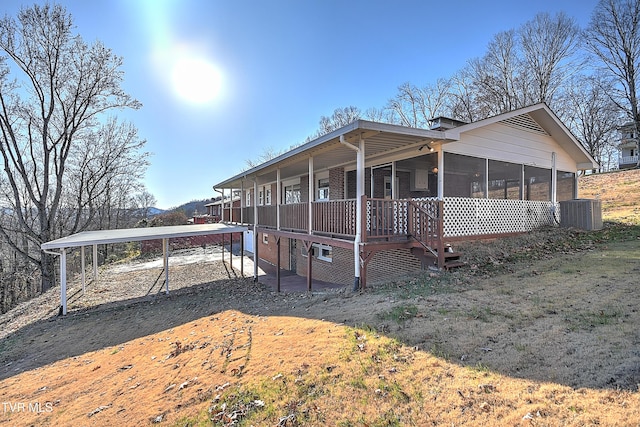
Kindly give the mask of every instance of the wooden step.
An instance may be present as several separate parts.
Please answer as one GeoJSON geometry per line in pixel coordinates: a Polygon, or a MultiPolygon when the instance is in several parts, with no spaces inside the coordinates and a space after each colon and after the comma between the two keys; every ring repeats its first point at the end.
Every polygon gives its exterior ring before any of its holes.
{"type": "MultiPolygon", "coordinates": [[[[414,247],[410,250],[414,256],[428,264],[437,265],[438,260],[436,255],[422,247],[414,247]]],[[[443,267],[447,270],[465,265],[465,263],[459,260],[462,255],[462,252],[451,252],[445,251],[444,256],[445,262],[443,267]]]]}

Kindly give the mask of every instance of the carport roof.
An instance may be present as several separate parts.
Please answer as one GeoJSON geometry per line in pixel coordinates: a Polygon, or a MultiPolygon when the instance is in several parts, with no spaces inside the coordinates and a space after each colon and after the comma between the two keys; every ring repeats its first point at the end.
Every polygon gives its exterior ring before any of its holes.
{"type": "Polygon", "coordinates": [[[97,244],[102,244],[137,241],[205,235],[243,232],[248,228],[240,226],[231,226],[223,224],[200,224],[196,225],[185,225],[120,229],[87,231],[78,233],[41,244],[41,249],[47,250],[86,246],[97,244]]]}

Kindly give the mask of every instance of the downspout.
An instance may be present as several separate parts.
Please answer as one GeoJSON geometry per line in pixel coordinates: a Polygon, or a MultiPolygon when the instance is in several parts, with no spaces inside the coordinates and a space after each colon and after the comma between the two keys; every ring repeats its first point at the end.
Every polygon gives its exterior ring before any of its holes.
{"type": "Polygon", "coordinates": [[[555,222],[559,225],[560,221],[556,217],[557,190],[557,170],[556,159],[557,155],[556,152],[552,152],[552,160],[551,193],[551,210],[552,216],[555,222]]]}
{"type": "Polygon", "coordinates": [[[340,143],[356,151],[357,157],[356,179],[357,183],[356,190],[356,234],[354,240],[354,284],[353,291],[360,289],[361,270],[360,257],[360,246],[362,239],[362,216],[363,210],[362,201],[362,197],[364,193],[364,181],[363,177],[364,171],[364,140],[360,137],[359,146],[357,147],[346,141],[345,142],[344,135],[340,135],[340,143]]]}

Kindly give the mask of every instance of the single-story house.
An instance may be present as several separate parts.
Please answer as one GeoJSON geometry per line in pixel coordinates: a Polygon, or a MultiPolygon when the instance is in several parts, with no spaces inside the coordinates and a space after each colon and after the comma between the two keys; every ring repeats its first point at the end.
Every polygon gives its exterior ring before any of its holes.
{"type": "Polygon", "coordinates": [[[597,168],[596,162],[546,104],[542,103],[471,123],[465,123],[443,117],[436,119],[431,129],[419,129],[390,124],[358,120],[214,185],[215,190],[240,191],[240,207],[229,207],[229,222],[249,225],[254,240],[256,265],[259,259],[306,276],[311,288],[311,278],[337,283],[365,286],[366,282],[383,281],[433,265],[447,268],[458,255],[447,246],[457,240],[525,232],[540,226],[556,224],[559,220],[558,202],[577,198],[577,172],[597,168]]]}

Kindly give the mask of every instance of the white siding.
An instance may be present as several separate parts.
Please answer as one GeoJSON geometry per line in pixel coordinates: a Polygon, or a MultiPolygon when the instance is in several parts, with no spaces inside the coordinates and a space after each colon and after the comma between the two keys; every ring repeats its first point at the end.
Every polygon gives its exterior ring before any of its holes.
{"type": "Polygon", "coordinates": [[[500,123],[496,123],[485,127],[462,133],[459,141],[448,143],[443,146],[444,151],[452,153],[534,166],[543,168],[552,169],[552,152],[556,152],[556,166],[559,171],[577,172],[575,161],[549,136],[516,128],[500,123]]]}

